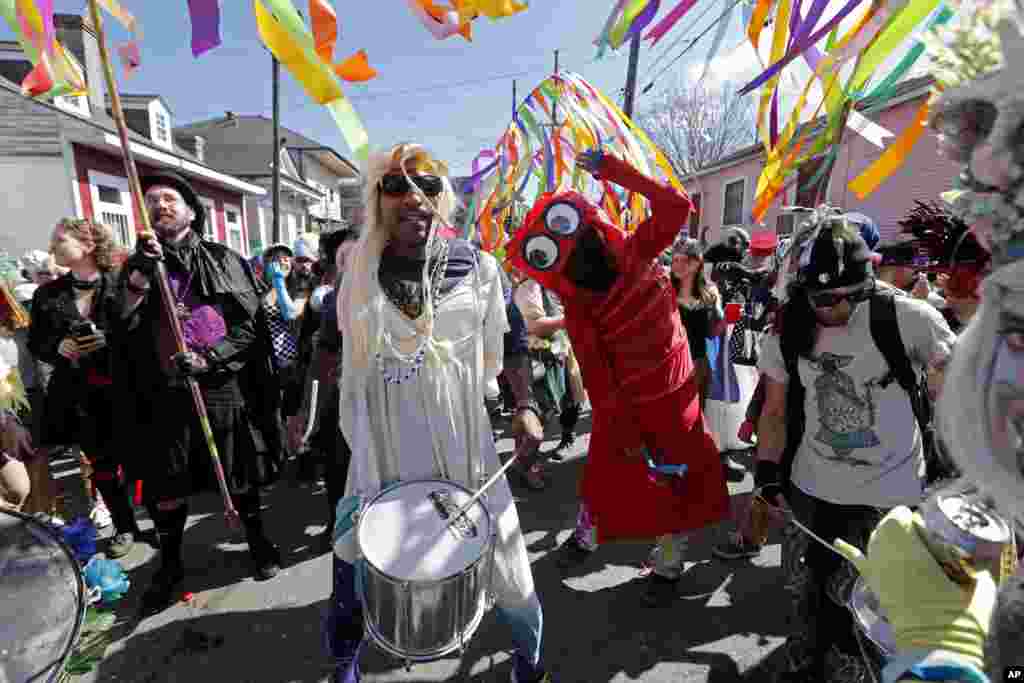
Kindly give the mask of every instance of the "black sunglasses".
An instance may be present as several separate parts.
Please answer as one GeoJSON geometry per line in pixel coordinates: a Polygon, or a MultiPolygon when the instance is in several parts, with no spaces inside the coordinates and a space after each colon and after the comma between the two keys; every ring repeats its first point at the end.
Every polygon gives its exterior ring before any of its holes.
{"type": "Polygon", "coordinates": [[[827,292],[808,292],[808,297],[812,305],[817,308],[826,308],[836,306],[845,301],[856,302],[866,300],[871,293],[868,287],[859,290],[843,293],[827,292]]]}
{"type": "MultiPolygon", "coordinates": [[[[399,196],[409,193],[412,189],[405,175],[399,174],[389,174],[382,177],[379,184],[379,189],[385,194],[392,196],[399,196]]],[[[431,198],[440,195],[443,190],[443,182],[440,177],[431,175],[411,175],[411,180],[424,194],[431,198]]]]}

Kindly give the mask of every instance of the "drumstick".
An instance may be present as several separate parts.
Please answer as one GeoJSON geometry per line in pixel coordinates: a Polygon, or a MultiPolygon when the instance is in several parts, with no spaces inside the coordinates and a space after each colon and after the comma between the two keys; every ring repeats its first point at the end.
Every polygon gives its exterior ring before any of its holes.
{"type": "Polygon", "coordinates": [[[445,530],[450,527],[467,512],[484,493],[500,478],[511,465],[517,461],[519,457],[518,451],[486,482],[480,488],[455,514],[453,514],[444,528],[445,530]]]}
{"type": "Polygon", "coordinates": [[[847,561],[849,559],[840,552],[831,544],[827,542],[798,521],[796,519],[794,514],[789,510],[785,510],[768,502],[763,496],[756,496],[767,505],[772,508],[777,510],[781,510],[787,521],[792,523],[798,528],[810,537],[826,547],[847,561]]]}
{"type": "Polygon", "coordinates": [[[312,380],[311,389],[310,407],[308,423],[302,441],[303,445],[308,441],[313,430],[318,411],[318,390],[319,380],[312,380]]]}

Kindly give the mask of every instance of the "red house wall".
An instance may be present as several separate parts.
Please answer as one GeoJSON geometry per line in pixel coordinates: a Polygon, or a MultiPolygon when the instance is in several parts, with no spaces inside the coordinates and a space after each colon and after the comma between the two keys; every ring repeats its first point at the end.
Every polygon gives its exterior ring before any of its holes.
{"type": "MultiPolygon", "coordinates": [[[[88,218],[94,218],[94,211],[88,173],[90,170],[118,177],[126,178],[123,162],[120,156],[77,144],[73,144],[76,178],[84,216],[88,218]]],[[[244,201],[244,195],[239,192],[232,192],[186,175],[186,177],[198,195],[213,200],[215,209],[214,223],[218,241],[227,244],[224,204],[228,203],[241,207],[244,201]]],[[[141,176],[160,169],[136,160],[138,171],[141,176]]],[[[248,242],[248,227],[245,223],[244,217],[240,217],[243,228],[243,245],[248,242]]],[[[142,225],[142,219],[133,203],[132,209],[136,225],[142,225]]]]}

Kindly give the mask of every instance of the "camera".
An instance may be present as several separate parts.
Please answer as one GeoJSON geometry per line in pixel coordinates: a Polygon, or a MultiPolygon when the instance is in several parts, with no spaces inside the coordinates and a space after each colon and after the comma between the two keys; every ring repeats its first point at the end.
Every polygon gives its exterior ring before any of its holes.
{"type": "Polygon", "coordinates": [[[96,335],[98,332],[95,324],[91,321],[80,321],[73,324],[71,328],[71,336],[76,339],[80,339],[96,335]]]}

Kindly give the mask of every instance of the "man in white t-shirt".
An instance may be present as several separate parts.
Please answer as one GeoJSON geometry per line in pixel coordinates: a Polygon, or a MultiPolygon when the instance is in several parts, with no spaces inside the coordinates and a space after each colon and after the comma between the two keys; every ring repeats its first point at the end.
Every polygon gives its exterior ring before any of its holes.
{"type": "MultiPolygon", "coordinates": [[[[763,340],[759,369],[767,376],[765,405],[758,426],[759,438],[755,484],[758,493],[769,502],[790,507],[797,520],[827,541],[839,536],[865,548],[868,536],[888,509],[900,505],[914,506],[921,500],[924,484],[922,440],[907,392],[890,377],[890,370],[870,331],[870,310],[876,289],[869,250],[859,235],[841,217],[825,220],[799,257],[800,266],[782,315],[782,334],[763,340]],[[792,380],[786,358],[795,358],[803,393],[804,429],[797,445],[792,432],[787,453],[787,426],[792,429],[800,402],[787,392],[792,380]],[[789,473],[784,455],[792,455],[792,469],[789,473]]],[[[795,609],[793,632],[786,646],[787,666],[779,680],[867,683],[869,667],[877,674],[879,661],[868,662],[861,654],[846,605],[856,574],[854,566],[797,532],[783,535],[783,562],[795,609]]],[[[941,315],[931,304],[899,295],[893,301],[900,335],[908,357],[918,372],[947,358],[956,339],[941,315]]]]}

